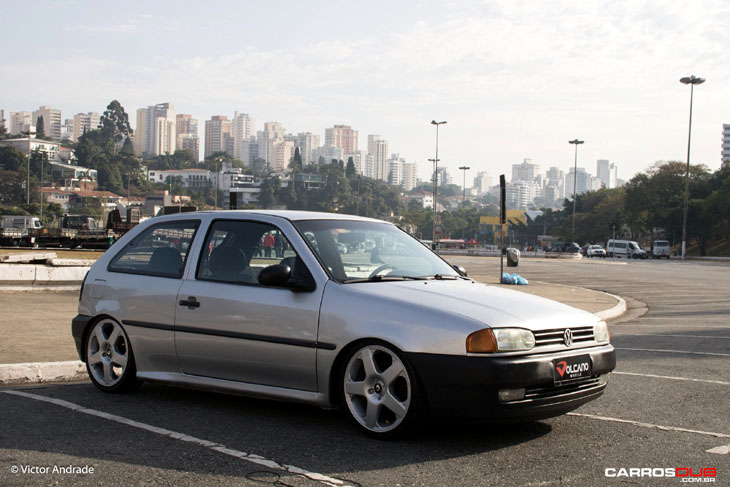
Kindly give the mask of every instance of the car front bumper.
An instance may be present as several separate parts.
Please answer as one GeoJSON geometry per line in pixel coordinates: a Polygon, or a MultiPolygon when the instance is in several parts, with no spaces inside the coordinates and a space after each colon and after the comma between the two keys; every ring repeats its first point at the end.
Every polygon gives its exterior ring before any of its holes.
{"type": "Polygon", "coordinates": [[[615,350],[610,344],[596,347],[570,350],[564,352],[514,356],[457,356],[434,354],[410,353],[406,354],[418,374],[426,394],[430,412],[435,415],[448,415],[468,418],[500,421],[507,420],[535,420],[561,415],[597,398],[604,392],[609,374],[615,367],[615,350]],[[591,355],[591,377],[556,385],[554,378],[553,361],[578,355],[591,355]],[[503,401],[499,398],[499,390],[525,389],[525,395],[522,399],[503,401]]]}

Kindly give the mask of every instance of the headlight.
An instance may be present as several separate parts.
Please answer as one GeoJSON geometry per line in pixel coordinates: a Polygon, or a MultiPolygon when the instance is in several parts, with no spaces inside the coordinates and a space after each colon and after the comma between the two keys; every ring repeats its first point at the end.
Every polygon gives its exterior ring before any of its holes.
{"type": "Polygon", "coordinates": [[[498,328],[494,329],[485,329],[474,332],[467,337],[466,344],[466,349],[468,353],[481,353],[498,352],[523,351],[532,349],[535,345],[535,339],[533,333],[529,330],[517,328],[498,328]]]}
{"type": "Polygon", "coordinates": [[[609,333],[607,324],[603,321],[601,321],[594,326],[594,339],[598,342],[609,342],[609,333]]]}

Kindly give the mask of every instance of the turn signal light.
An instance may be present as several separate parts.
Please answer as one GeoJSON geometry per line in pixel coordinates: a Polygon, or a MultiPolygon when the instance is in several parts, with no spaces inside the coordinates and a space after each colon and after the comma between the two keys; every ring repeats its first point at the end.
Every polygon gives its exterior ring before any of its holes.
{"type": "Polygon", "coordinates": [[[481,353],[496,352],[498,349],[497,342],[491,329],[483,329],[472,333],[466,338],[466,347],[467,353],[481,353]]]}

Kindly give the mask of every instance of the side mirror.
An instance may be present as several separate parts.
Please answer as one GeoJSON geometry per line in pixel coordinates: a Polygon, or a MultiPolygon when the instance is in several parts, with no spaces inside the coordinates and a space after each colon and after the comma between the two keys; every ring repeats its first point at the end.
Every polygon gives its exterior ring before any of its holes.
{"type": "Polygon", "coordinates": [[[266,286],[283,287],[287,288],[293,291],[301,291],[310,292],[316,290],[316,284],[311,276],[303,278],[292,277],[291,268],[287,265],[279,264],[275,264],[266,267],[260,271],[258,278],[259,283],[266,286]]]}
{"type": "Polygon", "coordinates": [[[291,277],[291,269],[289,266],[281,264],[277,264],[268,266],[261,270],[258,276],[258,282],[263,285],[270,286],[287,287],[288,282],[291,277]]]}
{"type": "Polygon", "coordinates": [[[465,277],[467,276],[467,272],[465,268],[459,265],[455,265],[457,264],[451,266],[461,275],[465,277]]]}

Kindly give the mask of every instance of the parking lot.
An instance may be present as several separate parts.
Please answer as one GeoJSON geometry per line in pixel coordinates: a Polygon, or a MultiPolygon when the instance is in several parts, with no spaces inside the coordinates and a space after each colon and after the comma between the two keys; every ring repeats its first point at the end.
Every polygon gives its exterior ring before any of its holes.
{"type": "MultiPolygon", "coordinates": [[[[630,306],[627,314],[610,324],[612,342],[617,349],[617,368],[603,397],[563,417],[519,425],[464,424],[441,420],[430,422],[413,438],[395,442],[376,441],[362,436],[336,412],[297,405],[147,384],[132,395],[108,395],[98,392],[89,382],[0,389],[0,485],[118,485],[390,485],[508,485],[513,486],[576,485],[679,485],[687,479],[658,477],[673,468],[680,476],[691,469],[692,481],[730,486],[730,299],[730,266],[698,262],[589,260],[579,261],[524,260],[515,270],[530,280],[601,290],[624,297],[630,306]],[[642,476],[620,476],[622,469],[645,469],[642,476]]],[[[499,274],[499,261],[492,258],[448,257],[478,278],[499,274]]],[[[33,322],[33,308],[17,317],[19,327],[33,322]]]]}

